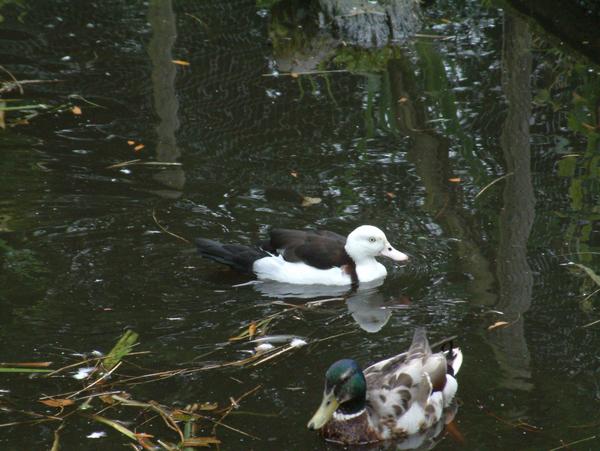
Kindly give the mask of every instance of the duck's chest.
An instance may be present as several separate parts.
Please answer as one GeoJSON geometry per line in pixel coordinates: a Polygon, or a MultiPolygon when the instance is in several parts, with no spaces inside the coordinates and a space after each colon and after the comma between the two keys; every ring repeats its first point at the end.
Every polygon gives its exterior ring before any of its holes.
{"type": "Polygon", "coordinates": [[[373,443],[381,440],[376,431],[371,426],[369,421],[367,411],[356,417],[342,421],[333,419],[324,426],[322,433],[326,440],[338,443],[347,444],[362,444],[373,443]]]}
{"type": "Polygon", "coordinates": [[[387,275],[387,271],[384,265],[373,259],[373,260],[366,264],[356,264],[356,274],[359,282],[363,283],[368,282],[383,278],[387,275]]]}

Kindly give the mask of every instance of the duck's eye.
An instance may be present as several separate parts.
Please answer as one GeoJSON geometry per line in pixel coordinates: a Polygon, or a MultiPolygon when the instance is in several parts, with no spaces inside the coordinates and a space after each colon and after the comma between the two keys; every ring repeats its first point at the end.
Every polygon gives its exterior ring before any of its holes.
{"type": "Polygon", "coordinates": [[[376,238],[375,237],[371,237],[370,236],[369,241],[373,243],[376,242],[376,238]]]}

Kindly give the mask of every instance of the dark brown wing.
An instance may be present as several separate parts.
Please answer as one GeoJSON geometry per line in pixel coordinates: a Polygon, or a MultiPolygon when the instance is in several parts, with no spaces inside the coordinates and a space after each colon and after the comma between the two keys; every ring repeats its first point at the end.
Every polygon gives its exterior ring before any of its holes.
{"type": "Polygon", "coordinates": [[[309,231],[282,229],[273,229],[270,234],[270,240],[262,244],[262,248],[268,252],[281,254],[285,260],[291,262],[303,262],[320,269],[328,269],[334,267],[339,267],[353,263],[351,259],[346,252],[344,247],[346,238],[338,234],[327,231],[309,231]]]}

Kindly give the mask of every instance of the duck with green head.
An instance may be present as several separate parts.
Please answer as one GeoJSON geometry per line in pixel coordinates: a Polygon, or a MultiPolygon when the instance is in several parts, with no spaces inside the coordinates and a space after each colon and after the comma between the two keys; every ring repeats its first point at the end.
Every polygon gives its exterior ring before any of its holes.
{"type": "Polygon", "coordinates": [[[430,428],[439,422],[445,409],[450,406],[458,387],[455,377],[462,363],[462,354],[459,348],[451,348],[446,351],[432,353],[424,328],[417,328],[408,351],[372,365],[363,371],[355,361],[350,359],[340,360],[331,365],[326,374],[325,387],[321,405],[308,424],[309,429],[321,429],[324,436],[328,440],[346,444],[362,444],[388,440],[402,439],[430,428]]]}

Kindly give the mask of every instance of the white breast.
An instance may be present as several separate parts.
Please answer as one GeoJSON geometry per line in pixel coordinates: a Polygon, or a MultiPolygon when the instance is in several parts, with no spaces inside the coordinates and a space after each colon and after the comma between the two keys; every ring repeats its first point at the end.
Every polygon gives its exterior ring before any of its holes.
{"type": "Polygon", "coordinates": [[[384,265],[383,265],[373,258],[361,264],[356,266],[356,270],[359,282],[362,283],[370,282],[384,277],[387,275],[387,271],[384,265]]]}

